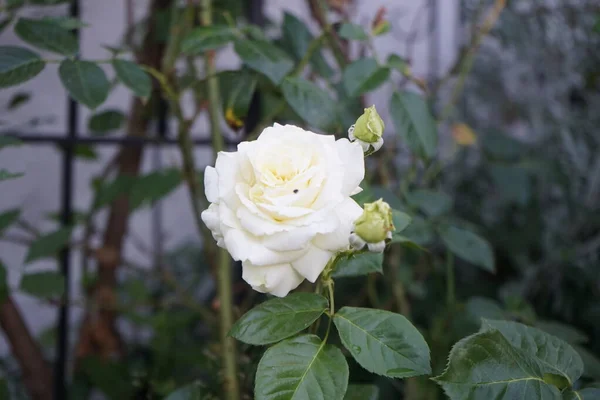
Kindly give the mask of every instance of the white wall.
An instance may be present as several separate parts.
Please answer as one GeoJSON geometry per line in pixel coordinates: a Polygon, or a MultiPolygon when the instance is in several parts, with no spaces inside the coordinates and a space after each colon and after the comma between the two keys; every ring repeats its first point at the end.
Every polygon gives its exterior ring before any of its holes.
{"type": "MultiPolygon", "coordinates": [[[[50,230],[56,227],[44,220],[45,213],[59,210],[60,198],[61,157],[59,151],[51,146],[36,145],[4,150],[0,154],[0,168],[26,172],[22,179],[2,183],[0,191],[0,210],[22,206],[24,218],[41,229],[50,230]]],[[[428,0],[356,0],[351,19],[360,24],[367,24],[380,6],[386,6],[393,29],[391,33],[377,40],[375,45],[380,57],[384,59],[390,52],[406,55],[405,33],[412,26],[419,26],[421,33],[415,42],[413,52],[413,70],[416,76],[426,76],[433,72],[427,67],[431,56],[426,33],[429,23],[429,12],[426,6],[428,0]]],[[[19,127],[34,116],[53,117],[53,124],[23,128],[24,133],[38,132],[60,134],[66,131],[66,95],[57,77],[57,65],[52,63],[35,79],[20,87],[0,91],[0,105],[6,103],[16,91],[30,91],[34,96],[27,105],[15,112],[0,116],[0,120],[9,120],[12,126],[19,127]]],[[[118,43],[124,34],[125,16],[122,0],[81,0],[81,18],[91,26],[82,30],[81,45],[83,58],[104,59],[110,54],[101,46],[118,43]]],[[[168,240],[163,246],[167,248],[188,238],[195,238],[195,229],[191,218],[187,193],[182,188],[163,201],[163,227],[168,240]]],[[[438,41],[437,49],[441,72],[451,65],[457,50],[456,26],[458,19],[458,0],[438,0],[437,30],[433,31],[438,41]]],[[[76,209],[86,209],[91,199],[90,180],[115,151],[109,148],[98,148],[99,160],[92,162],[78,161],[76,165],[74,203],[76,209]]],[[[28,296],[16,294],[16,299],[29,326],[37,333],[56,322],[56,310],[28,296]]],[[[17,287],[23,272],[24,247],[0,241],[0,257],[8,268],[10,285],[17,287]]],[[[310,13],[304,1],[280,0],[265,0],[265,14],[275,21],[281,21],[285,10],[308,20],[310,13]]],[[[130,230],[147,243],[151,241],[151,212],[147,209],[135,214],[130,223],[130,230]]],[[[115,108],[126,110],[130,102],[129,93],[119,86],[100,109],[115,108]]],[[[376,104],[388,124],[387,102],[394,88],[390,84],[370,95],[370,102],[376,104]]],[[[78,297],[81,257],[75,252],[72,257],[72,278],[73,296],[78,297]]],[[[235,67],[239,62],[229,48],[218,55],[217,63],[222,67],[235,67]]],[[[160,151],[164,165],[178,164],[179,157],[174,147],[160,151]]],[[[143,263],[149,259],[128,242],[125,252],[127,258],[143,263]]],[[[18,44],[19,40],[8,29],[0,37],[0,45],[18,44]]],[[[211,162],[210,151],[196,150],[197,164],[205,165],[211,162]]],[[[85,135],[89,111],[82,107],[80,111],[79,131],[85,135]]],[[[136,18],[142,17],[146,9],[147,0],[138,0],[134,2],[136,18]]],[[[149,150],[144,160],[144,171],[153,169],[153,150],[149,150]]],[[[27,267],[27,270],[55,268],[53,262],[41,262],[27,267]]],[[[48,15],[50,8],[40,8],[27,13],[32,16],[48,15]]],[[[200,121],[194,129],[196,133],[206,132],[205,121],[200,121]]],[[[7,344],[0,335],[0,351],[7,352],[7,344]]],[[[75,322],[80,312],[75,309],[71,318],[75,322]]],[[[66,8],[55,10],[55,14],[66,13],[66,8]]],[[[44,53],[44,57],[57,58],[49,53],[44,53]]],[[[310,23],[311,28],[316,29],[316,24],[310,23]]]]}

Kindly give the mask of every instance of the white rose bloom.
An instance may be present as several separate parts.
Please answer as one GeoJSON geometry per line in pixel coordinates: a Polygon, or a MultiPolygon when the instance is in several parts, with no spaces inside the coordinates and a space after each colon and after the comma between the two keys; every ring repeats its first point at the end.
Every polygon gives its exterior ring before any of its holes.
{"type": "Polygon", "coordinates": [[[334,253],[349,247],[349,237],[354,222],[362,213],[362,209],[350,196],[360,191],[359,185],[364,177],[364,156],[361,146],[346,139],[335,140],[332,135],[321,135],[290,125],[276,125],[265,129],[257,140],[238,144],[238,152],[222,152],[218,154],[215,167],[207,167],[205,171],[205,192],[210,205],[202,214],[202,218],[220,247],[225,248],[236,261],[242,261],[243,277],[255,290],[281,297],[285,296],[305,279],[314,283],[334,253]]]}

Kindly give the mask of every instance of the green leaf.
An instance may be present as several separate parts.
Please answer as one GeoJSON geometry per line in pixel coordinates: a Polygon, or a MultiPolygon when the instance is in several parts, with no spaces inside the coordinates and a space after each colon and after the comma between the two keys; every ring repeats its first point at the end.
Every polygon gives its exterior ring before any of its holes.
{"type": "Polygon", "coordinates": [[[90,25],[78,19],[71,17],[66,17],[44,17],[40,20],[47,22],[53,23],[57,25],[66,30],[72,30],[87,27],[90,25]]]}
{"type": "Polygon", "coordinates": [[[71,0],[27,0],[30,2],[29,3],[42,6],[51,6],[63,3],[66,3],[70,1],[71,0]]]}
{"type": "Polygon", "coordinates": [[[434,230],[431,224],[423,218],[419,216],[413,216],[412,219],[411,224],[402,232],[402,236],[419,245],[424,246],[429,244],[433,241],[434,237],[434,230]]]}
{"type": "Polygon", "coordinates": [[[339,261],[333,275],[334,278],[360,276],[375,272],[382,273],[384,255],[380,253],[364,252],[357,254],[353,254],[346,257],[339,261]]]}
{"type": "Polygon", "coordinates": [[[65,284],[63,276],[59,272],[49,271],[41,272],[23,275],[20,285],[20,290],[35,297],[44,299],[58,297],[63,295],[65,288],[65,284]]]}
{"type": "Polygon", "coordinates": [[[74,56],[78,51],[78,42],[76,36],[67,30],[55,23],[44,20],[37,20],[25,18],[20,18],[15,26],[14,31],[22,40],[31,45],[38,48],[51,51],[66,56],[74,56]]]}
{"type": "Polygon", "coordinates": [[[101,182],[97,185],[96,190],[97,191],[93,208],[97,210],[112,203],[121,195],[128,194],[131,190],[135,181],[135,177],[125,175],[121,175],[109,182],[101,182]]]}
{"type": "MultiPolygon", "coordinates": [[[[403,231],[411,224],[412,218],[407,214],[403,212],[394,209],[392,212],[393,223],[396,230],[393,232],[393,236],[399,235],[403,231]]],[[[393,237],[392,240],[393,242],[393,237]]]]}
{"type": "Polygon", "coordinates": [[[394,69],[398,71],[404,75],[405,74],[409,71],[409,65],[407,61],[401,57],[395,54],[392,54],[387,57],[386,63],[389,67],[394,69]]]}
{"type": "Polygon", "coordinates": [[[236,322],[229,333],[233,337],[243,342],[254,345],[263,345],[277,342],[287,338],[305,329],[320,317],[328,307],[328,301],[320,295],[309,293],[295,293],[283,298],[278,298],[267,301],[250,310],[236,322]]]}
{"type": "MultiPolygon", "coordinates": [[[[5,147],[17,147],[23,144],[23,142],[19,139],[15,137],[7,135],[0,135],[0,149],[4,148],[5,147]]],[[[1,53],[1,48],[0,50],[0,55],[1,53]]]]}
{"type": "Polygon", "coordinates": [[[282,342],[268,349],[260,360],[256,374],[255,393],[255,400],[343,400],[347,389],[349,373],[348,365],[341,351],[336,347],[324,343],[316,335],[302,335],[282,342]]]}
{"type": "Polygon", "coordinates": [[[493,251],[491,245],[484,239],[478,235],[470,231],[450,225],[445,225],[439,228],[439,232],[444,243],[452,253],[465,260],[480,267],[489,272],[495,273],[495,264],[493,251]]]}
{"type": "Polygon", "coordinates": [[[10,392],[9,389],[8,382],[6,379],[2,378],[1,380],[0,378],[0,399],[3,400],[10,400],[11,398],[10,392]]]}
{"type": "Polygon", "coordinates": [[[379,400],[379,389],[376,385],[362,384],[350,384],[343,400],[379,400]]]}
{"type": "Polygon", "coordinates": [[[527,204],[531,195],[530,177],[527,171],[523,168],[513,165],[491,164],[489,166],[489,171],[499,196],[510,202],[514,202],[523,206],[527,204]]]}
{"type": "Polygon", "coordinates": [[[223,102],[223,114],[229,126],[233,129],[239,129],[243,126],[247,116],[251,101],[253,97],[256,87],[258,81],[255,75],[246,69],[236,71],[224,71],[219,74],[219,79],[221,91],[221,95],[223,102]]]}
{"type": "Polygon", "coordinates": [[[436,125],[432,115],[426,102],[421,96],[411,92],[393,93],[390,104],[390,111],[397,133],[406,141],[409,148],[418,155],[425,158],[432,158],[435,154],[438,143],[438,138],[436,125]]]}
{"type": "Polygon", "coordinates": [[[125,116],[120,110],[110,110],[106,110],[96,114],[92,115],[88,121],[88,129],[93,133],[97,135],[104,135],[113,131],[120,129],[126,120],[125,116]]]}
{"type": "Polygon", "coordinates": [[[80,144],[76,144],[74,148],[74,156],[80,159],[91,161],[97,160],[98,156],[94,149],[91,145],[80,144]]]}
{"type": "Polygon", "coordinates": [[[339,36],[346,39],[353,40],[358,40],[360,41],[364,40],[368,40],[369,37],[362,27],[359,25],[351,23],[343,23],[339,31],[339,36]]]}
{"type": "Polygon", "coordinates": [[[596,400],[600,399],[600,389],[594,388],[587,388],[580,390],[576,391],[570,390],[566,390],[563,394],[562,400],[596,400]]]}
{"type": "Polygon", "coordinates": [[[136,180],[131,188],[130,197],[130,206],[132,210],[136,209],[155,202],[166,196],[176,189],[182,183],[182,178],[180,170],[176,168],[167,168],[167,169],[156,171],[140,177],[136,180]]]}
{"type": "Polygon", "coordinates": [[[135,63],[130,61],[118,59],[113,59],[112,65],[118,79],[128,88],[139,97],[143,98],[147,98],[150,96],[152,89],[152,82],[150,76],[135,63]]]}
{"type": "Polygon", "coordinates": [[[236,40],[234,47],[235,51],[245,64],[252,69],[266,76],[274,85],[279,85],[285,76],[293,69],[294,63],[283,51],[271,43],[264,41],[236,40]]]}
{"type": "Polygon", "coordinates": [[[341,341],[359,364],[368,371],[380,375],[397,378],[403,378],[427,374],[431,373],[429,348],[420,332],[402,315],[383,310],[349,307],[344,307],[334,315],[334,322],[339,333],[341,341]]]}
{"type": "Polygon", "coordinates": [[[195,382],[180,388],[173,392],[168,395],[164,400],[205,400],[206,396],[206,390],[202,386],[201,382],[195,382]]]}
{"type": "Polygon", "coordinates": [[[27,255],[25,259],[25,263],[30,263],[42,259],[56,256],[58,252],[68,245],[72,232],[72,228],[68,227],[64,227],[52,232],[38,237],[30,246],[27,255]]]}
{"type": "MultiPolygon", "coordinates": [[[[293,55],[298,63],[307,53],[314,37],[306,25],[300,19],[293,15],[285,12],[282,30],[282,41],[285,46],[293,55]]],[[[315,50],[312,55],[310,61],[312,68],[322,76],[326,78],[331,78],[334,72],[325,59],[320,50],[315,50]]]]}
{"type": "Polygon", "coordinates": [[[543,372],[555,374],[566,379],[570,385],[578,379],[583,374],[583,363],[578,353],[567,343],[556,337],[546,333],[536,328],[530,327],[516,322],[499,320],[490,320],[484,319],[482,325],[482,330],[498,330],[510,344],[522,354],[536,361],[543,368],[543,372]]]}
{"type": "Polygon", "coordinates": [[[9,294],[9,288],[7,280],[7,273],[6,268],[2,261],[0,259],[0,303],[4,303],[4,302],[9,294]]]}
{"type": "Polygon", "coordinates": [[[465,306],[465,310],[468,316],[478,325],[480,324],[482,318],[491,319],[505,319],[506,314],[497,302],[491,299],[480,297],[470,297],[465,306]]]}
{"type": "Polygon", "coordinates": [[[589,339],[587,335],[574,327],[555,321],[537,320],[535,324],[537,328],[548,333],[568,342],[568,343],[575,344],[587,343],[589,339]]]}
{"type": "Polygon", "coordinates": [[[91,109],[95,109],[105,101],[108,96],[110,85],[103,70],[97,64],[87,61],[72,60],[66,59],[60,64],[59,71],[59,75],[63,85],[74,99],[91,109]]]}
{"type": "Polygon", "coordinates": [[[448,365],[444,373],[434,379],[444,390],[447,396],[452,400],[487,399],[501,400],[520,399],[561,400],[561,393],[557,387],[546,382],[544,377],[549,378],[552,374],[533,358],[513,347],[498,330],[490,330],[470,336],[456,343],[450,352],[448,365]]]}
{"type": "Polygon", "coordinates": [[[4,169],[0,169],[0,182],[4,181],[9,180],[15,179],[24,176],[24,173],[13,173],[8,171],[4,169]]]}
{"type": "Polygon", "coordinates": [[[24,48],[11,46],[0,46],[0,88],[5,88],[21,84],[37,76],[44,68],[46,64],[38,54],[24,48]]]}
{"type": "Polygon", "coordinates": [[[451,210],[453,202],[452,203],[452,198],[443,192],[423,189],[424,190],[416,190],[405,194],[406,199],[410,205],[419,209],[430,217],[438,217],[447,213],[451,210]]]}
{"type": "Polygon", "coordinates": [[[583,362],[584,366],[584,371],[583,375],[600,381],[600,359],[595,355],[581,345],[573,344],[573,347],[577,352],[580,356],[583,362]]]}
{"type": "Polygon", "coordinates": [[[349,65],[344,69],[342,79],[345,89],[349,96],[353,97],[357,97],[363,94],[374,90],[387,81],[390,72],[389,68],[379,66],[376,60],[372,58],[362,58],[349,65]]]}
{"type": "Polygon", "coordinates": [[[283,94],[285,99],[292,109],[308,124],[317,128],[325,130],[331,129],[337,123],[337,116],[335,103],[327,92],[313,83],[303,78],[292,77],[284,80],[282,87],[283,94]]]}
{"type": "Polygon", "coordinates": [[[11,209],[0,213],[0,235],[2,235],[7,228],[15,222],[16,222],[19,217],[21,213],[21,210],[17,208],[13,209],[11,209]]]}
{"type": "Polygon", "coordinates": [[[228,26],[213,25],[206,27],[198,27],[191,31],[182,41],[182,52],[191,55],[196,55],[201,54],[209,50],[214,50],[224,46],[236,38],[235,29],[228,26]]]}

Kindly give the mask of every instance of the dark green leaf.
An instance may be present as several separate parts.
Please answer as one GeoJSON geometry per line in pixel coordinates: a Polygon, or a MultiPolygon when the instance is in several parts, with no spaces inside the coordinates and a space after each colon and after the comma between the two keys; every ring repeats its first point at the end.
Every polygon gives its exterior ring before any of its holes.
{"type": "Polygon", "coordinates": [[[167,396],[164,400],[204,400],[206,396],[206,391],[202,386],[200,382],[195,382],[178,389],[167,396]]]}
{"type": "Polygon", "coordinates": [[[361,26],[356,24],[350,23],[343,23],[339,31],[340,37],[351,40],[367,40],[369,37],[361,26]]]}
{"type": "Polygon", "coordinates": [[[25,42],[35,47],[42,49],[47,50],[67,56],[72,56],[76,54],[78,50],[78,42],[76,37],[72,33],[55,23],[44,20],[37,20],[25,18],[20,18],[14,28],[16,34],[25,42]]]}
{"type": "Polygon", "coordinates": [[[24,48],[9,46],[0,46],[0,88],[4,88],[21,84],[35,77],[44,69],[45,63],[38,54],[24,48]]]}
{"type": "Polygon", "coordinates": [[[65,288],[65,284],[63,276],[59,272],[45,271],[46,272],[41,272],[23,275],[20,285],[20,290],[35,297],[44,299],[49,298],[59,297],[63,295],[65,288]]]}
{"type": "Polygon", "coordinates": [[[255,75],[246,69],[236,71],[224,71],[219,74],[222,102],[223,100],[223,113],[229,126],[233,129],[239,129],[243,126],[247,116],[251,101],[255,91],[257,83],[257,79],[255,75]]]}
{"type": "Polygon", "coordinates": [[[110,85],[103,70],[97,64],[87,61],[72,60],[66,59],[61,64],[59,68],[59,75],[62,83],[72,97],[79,102],[91,109],[95,109],[105,101],[108,96],[110,85]]]}
{"type": "Polygon", "coordinates": [[[524,153],[526,146],[520,141],[510,137],[508,135],[495,131],[488,131],[483,136],[483,148],[485,152],[494,158],[505,160],[514,160],[524,153]]]}
{"type": "Polygon", "coordinates": [[[77,29],[82,28],[90,26],[82,21],[76,18],[70,17],[43,17],[41,21],[53,23],[59,26],[64,29],[69,30],[77,29]]]}
{"type": "Polygon", "coordinates": [[[152,89],[152,82],[149,75],[135,63],[127,60],[116,59],[112,61],[112,65],[118,79],[136,95],[142,98],[147,98],[150,96],[152,89]]]}
{"type": "Polygon", "coordinates": [[[131,399],[135,397],[133,384],[134,378],[129,375],[128,365],[112,360],[102,360],[97,357],[89,356],[80,360],[80,370],[90,382],[91,385],[105,395],[106,399],[131,399]]]}
{"type": "Polygon", "coordinates": [[[59,4],[66,3],[70,2],[72,0],[27,0],[32,4],[44,6],[51,6],[59,4]]]}
{"type": "Polygon", "coordinates": [[[507,201],[514,202],[520,205],[526,205],[531,195],[531,190],[529,174],[526,170],[520,167],[512,165],[492,164],[489,166],[489,170],[498,194],[507,201]]]}
{"type": "Polygon", "coordinates": [[[516,322],[499,320],[483,320],[482,326],[482,330],[494,330],[499,331],[514,348],[519,350],[520,353],[536,361],[543,368],[543,372],[555,374],[567,379],[570,385],[576,381],[581,375],[583,371],[583,363],[577,352],[567,343],[558,338],[544,332],[536,328],[530,327],[516,322]]]}
{"type": "Polygon", "coordinates": [[[338,331],[343,344],[361,366],[370,372],[388,377],[403,378],[431,373],[429,348],[420,332],[402,315],[383,310],[348,307],[344,307],[334,315],[334,322],[338,331]]]}
{"type": "Polygon", "coordinates": [[[56,256],[58,252],[66,246],[67,246],[71,236],[72,228],[64,227],[52,232],[38,237],[30,246],[27,255],[25,259],[25,263],[30,263],[42,259],[56,256]]]}
{"type": "Polygon", "coordinates": [[[491,299],[480,297],[470,297],[466,304],[465,309],[468,316],[478,325],[480,324],[482,318],[491,319],[505,319],[506,314],[499,304],[495,301],[491,299]]]}
{"type": "Polygon", "coordinates": [[[585,333],[579,330],[574,327],[555,321],[537,320],[535,324],[537,328],[548,333],[568,342],[568,343],[575,344],[587,343],[589,339],[585,333]]]}
{"type": "Polygon", "coordinates": [[[287,79],[283,82],[282,89],[285,99],[290,106],[306,123],[317,128],[325,130],[331,129],[337,123],[337,116],[335,103],[327,92],[313,83],[303,78],[292,77],[287,79]]]}
{"type": "Polygon", "coordinates": [[[153,172],[144,176],[138,177],[131,188],[130,197],[130,206],[132,210],[155,202],[166,196],[176,189],[181,184],[182,178],[180,170],[175,168],[169,168],[162,170],[153,172]]]}
{"type": "Polygon", "coordinates": [[[29,101],[31,97],[31,94],[27,92],[18,92],[13,95],[10,100],[7,107],[9,110],[13,110],[18,108],[29,101]]]}
{"type": "Polygon", "coordinates": [[[338,262],[336,269],[332,275],[337,278],[366,275],[373,272],[382,273],[384,253],[363,252],[355,255],[350,255],[338,262]]]}
{"type": "MultiPolygon", "coordinates": [[[[399,234],[403,231],[411,224],[412,218],[407,214],[403,212],[394,209],[392,213],[394,228],[395,226],[395,230],[392,235],[395,236],[399,234]]],[[[393,242],[393,237],[392,240],[393,242]]]]}
{"type": "Polygon", "coordinates": [[[0,261],[0,303],[4,303],[4,302],[9,294],[9,288],[7,280],[7,273],[6,268],[1,260],[0,261]]]}
{"type": "Polygon", "coordinates": [[[438,141],[437,128],[426,101],[420,96],[411,92],[394,93],[391,99],[390,106],[390,110],[397,134],[404,139],[411,150],[421,157],[430,158],[434,156],[437,148],[438,141]]]}
{"type": "Polygon", "coordinates": [[[255,400],[343,400],[347,389],[349,372],[347,363],[339,348],[323,343],[316,335],[302,335],[282,342],[268,349],[260,360],[256,374],[255,393],[255,400]]]}
{"type": "Polygon", "coordinates": [[[0,400],[10,400],[11,398],[7,380],[3,378],[4,379],[0,379],[0,400]]]}
{"type": "Polygon", "coordinates": [[[264,75],[273,83],[277,85],[280,84],[284,77],[293,69],[294,63],[282,50],[269,42],[263,41],[237,40],[234,46],[236,52],[245,64],[252,69],[264,75]]]}
{"type": "Polygon", "coordinates": [[[344,87],[349,96],[353,97],[357,97],[363,94],[374,90],[387,81],[390,72],[388,67],[380,67],[374,58],[362,58],[347,66],[344,71],[342,79],[343,81],[344,87]]]}
{"type": "Polygon", "coordinates": [[[419,209],[430,217],[437,217],[448,213],[452,207],[452,198],[446,194],[440,191],[436,191],[423,189],[406,193],[406,199],[410,205],[419,209]]]}
{"type": "Polygon", "coordinates": [[[0,20],[0,34],[10,25],[12,21],[12,17],[10,16],[7,17],[0,20]]]}
{"type": "Polygon", "coordinates": [[[563,394],[562,400],[600,400],[600,389],[594,388],[586,388],[584,389],[575,391],[571,390],[566,390],[563,394]]]}
{"type": "Polygon", "coordinates": [[[395,69],[403,74],[407,74],[409,66],[407,61],[399,56],[395,54],[391,54],[387,59],[387,60],[386,64],[391,68],[395,69]]]}
{"type": "MultiPolygon", "coordinates": [[[[485,399],[505,400],[514,399],[527,399],[531,398],[549,400],[558,400],[562,398],[559,390],[556,386],[546,383],[544,377],[553,376],[554,368],[545,368],[534,358],[513,347],[498,330],[490,330],[470,336],[456,343],[450,352],[448,366],[444,373],[433,379],[442,386],[447,396],[452,400],[485,399]]],[[[528,338],[523,338],[526,344],[528,338]]]]}
{"type": "Polygon", "coordinates": [[[11,10],[12,11],[17,9],[21,7],[25,4],[25,0],[7,0],[6,2],[6,6],[7,10],[11,10]]]}
{"type": "Polygon", "coordinates": [[[250,310],[235,323],[229,334],[242,342],[254,345],[263,345],[277,342],[293,335],[307,328],[322,315],[328,306],[327,300],[320,295],[309,293],[295,293],[283,298],[269,300],[250,310]]]}
{"type": "Polygon", "coordinates": [[[93,133],[99,135],[104,135],[113,131],[120,129],[124,123],[126,119],[125,115],[121,111],[115,110],[106,110],[99,113],[92,115],[88,121],[88,129],[93,133]]]}
{"type": "Polygon", "coordinates": [[[135,181],[134,177],[125,175],[121,175],[110,182],[101,182],[96,189],[97,193],[95,198],[94,209],[99,209],[110,204],[114,201],[121,195],[128,194],[131,190],[135,181]]]}
{"type": "Polygon", "coordinates": [[[4,169],[0,169],[0,182],[4,181],[9,180],[15,179],[24,176],[24,173],[16,173],[10,172],[4,169]]]}
{"type": "MultiPolygon", "coordinates": [[[[314,38],[307,26],[300,19],[293,15],[285,12],[282,30],[282,40],[286,47],[293,55],[297,63],[304,58],[314,38]]],[[[334,71],[329,65],[319,50],[315,50],[310,60],[311,65],[315,71],[319,73],[322,77],[328,78],[332,76],[334,71]]]]}
{"type": "Polygon", "coordinates": [[[450,225],[440,227],[439,232],[443,241],[450,251],[451,251],[459,257],[467,261],[480,267],[489,272],[495,272],[495,267],[494,254],[491,245],[484,239],[478,235],[470,231],[450,225]]]}
{"type": "Polygon", "coordinates": [[[92,146],[90,145],[81,144],[77,144],[74,148],[74,156],[80,159],[85,160],[91,161],[99,159],[98,158],[98,156],[96,152],[92,146]]]}
{"type": "Polygon", "coordinates": [[[573,344],[573,347],[577,352],[580,356],[583,362],[584,366],[584,371],[583,375],[594,379],[600,381],[600,359],[590,351],[580,345],[573,344]]]}
{"type": "Polygon", "coordinates": [[[347,392],[343,400],[379,400],[379,391],[378,387],[374,385],[364,384],[350,384],[348,388],[347,392]]]}
{"type": "Polygon", "coordinates": [[[429,244],[433,241],[434,237],[434,230],[431,224],[423,218],[419,216],[413,216],[410,225],[402,232],[402,236],[421,246],[424,246],[429,244]]]}
{"type": "Polygon", "coordinates": [[[17,208],[13,209],[11,209],[0,213],[0,235],[2,235],[6,229],[16,221],[19,217],[21,213],[21,210],[17,208]]]}
{"type": "Polygon", "coordinates": [[[372,185],[371,188],[373,199],[377,199],[381,198],[391,206],[391,207],[400,211],[408,211],[405,205],[400,199],[394,192],[394,191],[386,187],[379,185],[372,185]]]}
{"type": "Polygon", "coordinates": [[[208,27],[198,27],[191,31],[182,41],[182,52],[191,55],[196,55],[201,54],[209,50],[217,49],[224,46],[235,39],[235,29],[228,26],[223,26],[213,25],[208,27]]]}

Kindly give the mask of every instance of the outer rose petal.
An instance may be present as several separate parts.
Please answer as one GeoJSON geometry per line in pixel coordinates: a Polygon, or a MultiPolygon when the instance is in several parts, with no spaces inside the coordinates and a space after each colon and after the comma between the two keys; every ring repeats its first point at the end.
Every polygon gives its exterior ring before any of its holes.
{"type": "Polygon", "coordinates": [[[216,169],[208,165],[205,169],[204,180],[205,192],[207,200],[212,203],[218,202],[219,198],[219,177],[216,169]]]}
{"type": "Polygon", "coordinates": [[[299,273],[311,282],[314,283],[323,270],[333,254],[332,252],[326,251],[312,245],[308,252],[302,257],[292,262],[292,267],[299,273]]]}
{"type": "Polygon", "coordinates": [[[242,231],[235,229],[231,229],[224,233],[224,237],[226,248],[234,260],[239,261],[248,261],[254,265],[263,266],[288,263],[296,259],[304,254],[305,250],[297,251],[273,251],[265,247],[258,238],[252,236],[242,231]]]}
{"type": "Polygon", "coordinates": [[[201,214],[201,218],[212,234],[213,238],[217,241],[217,245],[224,248],[225,247],[223,238],[223,234],[221,229],[221,225],[219,209],[219,204],[211,204],[208,209],[204,210],[201,214]]]}
{"type": "Polygon", "coordinates": [[[346,139],[338,139],[335,143],[338,154],[344,164],[344,172],[345,172],[342,185],[342,194],[346,196],[351,195],[363,180],[365,175],[364,160],[364,154],[360,145],[355,142],[350,142],[346,139]]]}
{"type": "Polygon", "coordinates": [[[262,243],[268,248],[275,251],[289,251],[306,249],[311,240],[317,233],[315,226],[307,226],[305,227],[299,227],[264,237],[262,243]]]}
{"type": "Polygon", "coordinates": [[[215,167],[218,177],[218,192],[220,199],[225,199],[233,193],[235,189],[235,185],[238,180],[237,177],[239,168],[238,167],[238,154],[231,152],[219,152],[216,160],[215,167]]]}
{"type": "Polygon", "coordinates": [[[352,230],[354,222],[363,212],[362,208],[351,198],[346,198],[339,206],[335,208],[335,212],[339,221],[338,229],[330,233],[316,235],[313,241],[314,245],[324,250],[337,251],[347,248],[349,245],[349,237],[352,230]]]}
{"type": "Polygon", "coordinates": [[[284,297],[292,290],[299,286],[304,279],[301,275],[296,272],[289,264],[284,264],[261,266],[256,266],[248,262],[241,263],[243,268],[242,277],[255,290],[262,293],[270,293],[279,297],[284,297]]]}

